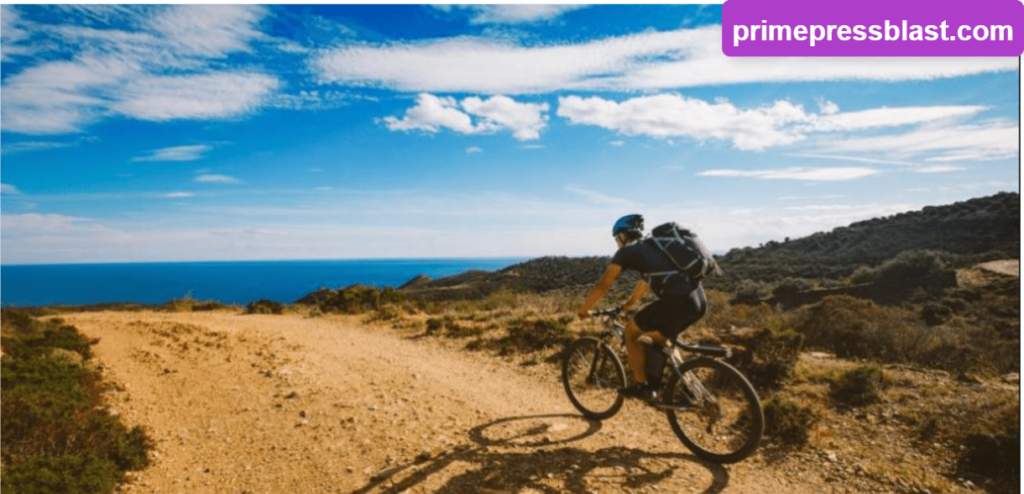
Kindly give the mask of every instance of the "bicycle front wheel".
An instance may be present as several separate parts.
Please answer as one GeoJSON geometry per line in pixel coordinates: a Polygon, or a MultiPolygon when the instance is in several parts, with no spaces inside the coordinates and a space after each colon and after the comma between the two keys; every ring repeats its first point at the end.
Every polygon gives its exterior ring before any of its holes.
{"type": "Polygon", "coordinates": [[[622,362],[608,345],[595,338],[585,337],[572,343],[566,350],[562,365],[562,380],[567,394],[574,407],[587,418],[601,420],[614,416],[622,406],[623,398],[617,390],[625,386],[626,377],[622,362]]]}
{"type": "Polygon", "coordinates": [[[668,419],[674,432],[684,444],[699,457],[718,463],[734,463],[749,457],[758,447],[764,431],[764,417],[759,398],[749,381],[736,369],[722,361],[706,358],[698,358],[684,363],[680,367],[681,374],[674,374],[667,386],[666,397],[668,419]]]}

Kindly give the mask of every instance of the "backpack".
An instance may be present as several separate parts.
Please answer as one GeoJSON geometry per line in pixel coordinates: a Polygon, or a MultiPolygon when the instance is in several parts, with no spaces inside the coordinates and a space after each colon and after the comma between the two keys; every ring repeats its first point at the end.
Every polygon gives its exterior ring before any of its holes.
{"type": "Polygon", "coordinates": [[[643,240],[656,247],[664,253],[676,267],[676,271],[661,273],[651,273],[652,276],[679,273],[687,275],[691,280],[698,282],[711,273],[721,274],[721,271],[711,253],[698,238],[696,234],[672,222],[657,226],[653,229],[650,236],[643,240]]]}

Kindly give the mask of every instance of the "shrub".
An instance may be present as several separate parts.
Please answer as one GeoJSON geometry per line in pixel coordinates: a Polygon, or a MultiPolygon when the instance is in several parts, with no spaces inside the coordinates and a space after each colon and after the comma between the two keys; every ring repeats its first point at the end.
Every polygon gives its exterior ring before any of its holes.
{"type": "Polygon", "coordinates": [[[89,494],[113,492],[120,475],[113,462],[92,451],[54,456],[38,456],[10,466],[7,473],[2,480],[2,491],[9,494],[89,494]]]}
{"type": "Polygon", "coordinates": [[[295,303],[301,305],[312,305],[317,307],[323,312],[334,312],[352,314],[358,314],[366,311],[375,310],[387,304],[400,304],[404,302],[404,295],[400,291],[387,287],[380,289],[363,285],[355,284],[343,289],[337,290],[322,288],[299,299],[295,303]]]}
{"type": "Polygon", "coordinates": [[[876,283],[872,293],[872,298],[879,303],[892,305],[902,303],[912,299],[938,295],[946,288],[956,286],[956,271],[950,264],[950,255],[942,252],[927,250],[912,250],[903,252],[876,268],[859,268],[850,279],[855,283],[876,283]]]}
{"type": "Polygon", "coordinates": [[[91,358],[90,346],[99,340],[92,341],[82,338],[73,326],[50,324],[36,327],[37,331],[22,333],[17,336],[2,337],[2,345],[4,352],[13,357],[19,359],[46,355],[56,348],[72,351],[81,355],[83,359],[91,358]]]}
{"type": "Polygon", "coordinates": [[[246,314],[282,314],[284,310],[284,305],[275,301],[264,299],[260,299],[260,300],[247,304],[246,310],[246,314]]]}
{"type": "Polygon", "coordinates": [[[754,304],[758,304],[765,300],[771,292],[771,286],[766,283],[762,282],[745,279],[738,284],[734,291],[734,297],[731,302],[733,303],[754,304]]]}
{"type": "Polygon", "coordinates": [[[731,362],[744,373],[755,387],[761,391],[779,388],[785,378],[790,376],[797,362],[804,340],[804,336],[790,329],[780,330],[765,328],[760,330],[743,332],[731,335],[727,338],[730,343],[739,345],[745,349],[735,353],[731,362]]]}
{"type": "Polygon", "coordinates": [[[541,350],[565,345],[576,338],[569,330],[566,323],[561,320],[544,318],[538,319],[523,318],[511,321],[507,329],[507,336],[498,340],[497,344],[501,347],[501,354],[522,353],[541,350]]]}
{"type": "Polygon", "coordinates": [[[791,294],[809,291],[816,288],[815,283],[811,280],[802,278],[788,277],[776,284],[772,291],[772,295],[776,297],[791,294]]]}
{"type": "Polygon", "coordinates": [[[4,310],[5,328],[12,334],[3,338],[5,354],[0,361],[0,416],[0,449],[5,467],[2,478],[4,492],[111,492],[126,470],[140,469],[147,464],[147,452],[154,446],[142,428],[127,429],[103,407],[102,393],[105,388],[97,372],[73,360],[49,357],[50,353],[75,349],[84,358],[89,358],[88,346],[96,343],[82,338],[73,326],[64,326],[51,322],[32,321],[4,310]]]}
{"type": "Polygon", "coordinates": [[[785,446],[801,446],[806,444],[814,427],[820,419],[819,414],[811,407],[780,398],[773,398],[764,404],[765,433],[768,438],[773,439],[785,446]]]}
{"type": "Polygon", "coordinates": [[[883,370],[875,366],[861,366],[844,373],[831,384],[830,397],[839,404],[856,407],[875,403],[881,400],[881,391],[885,381],[883,370]]]}
{"type": "Polygon", "coordinates": [[[922,330],[915,314],[898,308],[882,307],[870,301],[843,295],[828,296],[820,302],[804,310],[795,322],[795,328],[806,336],[808,345],[821,347],[835,352],[837,356],[848,358],[876,358],[890,360],[906,360],[909,352],[913,351],[922,330]]]}
{"type": "Polygon", "coordinates": [[[426,332],[428,335],[433,334],[444,326],[445,322],[443,318],[431,318],[426,321],[426,332]]]}

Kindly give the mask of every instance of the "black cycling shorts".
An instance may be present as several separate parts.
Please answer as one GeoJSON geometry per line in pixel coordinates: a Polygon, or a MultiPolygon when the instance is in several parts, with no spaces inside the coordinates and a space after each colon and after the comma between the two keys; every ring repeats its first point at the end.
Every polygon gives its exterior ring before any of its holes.
{"type": "Polygon", "coordinates": [[[637,325],[644,332],[655,330],[670,339],[676,338],[679,334],[706,314],[708,306],[705,294],[700,284],[686,295],[678,294],[670,297],[662,298],[646,306],[639,311],[634,318],[637,325]]]}

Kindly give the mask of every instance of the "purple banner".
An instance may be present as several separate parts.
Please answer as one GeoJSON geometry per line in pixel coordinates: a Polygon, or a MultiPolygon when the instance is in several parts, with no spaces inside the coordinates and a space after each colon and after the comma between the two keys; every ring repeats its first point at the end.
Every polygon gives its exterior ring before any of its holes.
{"type": "Polygon", "coordinates": [[[824,0],[725,0],[722,10],[722,51],[728,56],[897,56],[1020,56],[1024,51],[1024,4],[1019,0],[866,0],[846,1],[824,0]]]}

